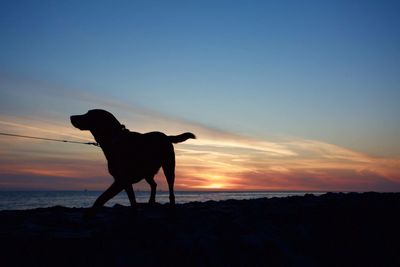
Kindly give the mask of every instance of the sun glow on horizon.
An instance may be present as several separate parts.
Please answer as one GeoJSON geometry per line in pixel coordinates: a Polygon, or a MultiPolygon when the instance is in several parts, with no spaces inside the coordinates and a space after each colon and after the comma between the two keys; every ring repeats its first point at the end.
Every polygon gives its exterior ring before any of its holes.
{"type": "MultiPolygon", "coordinates": [[[[232,185],[229,182],[231,179],[228,177],[221,175],[214,174],[207,171],[204,172],[200,172],[195,176],[202,180],[197,184],[193,185],[192,188],[199,189],[232,189],[232,185]]],[[[215,170],[215,173],[218,173],[218,170],[215,170]]]]}
{"type": "Polygon", "coordinates": [[[211,184],[200,186],[194,186],[194,188],[199,189],[225,189],[227,188],[223,185],[225,184],[217,183],[213,183],[211,184]]]}

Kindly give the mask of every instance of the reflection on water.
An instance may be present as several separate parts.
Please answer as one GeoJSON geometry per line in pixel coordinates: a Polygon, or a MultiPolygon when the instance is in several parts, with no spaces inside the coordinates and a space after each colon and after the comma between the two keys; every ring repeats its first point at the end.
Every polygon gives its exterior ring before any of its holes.
{"type": "MultiPolygon", "coordinates": [[[[0,191],[0,210],[19,210],[28,209],[49,207],[58,205],[68,207],[90,207],[102,192],[100,191],[0,191]]],[[[175,194],[177,203],[185,203],[197,201],[202,202],[211,200],[216,201],[231,199],[250,199],[266,197],[270,198],[275,197],[301,196],[307,193],[311,193],[317,195],[323,194],[323,192],[275,192],[267,191],[219,192],[190,191],[177,191],[175,194]]],[[[106,204],[106,206],[112,206],[116,204],[129,206],[129,201],[125,193],[121,192],[106,204]]],[[[135,192],[137,201],[145,203],[149,198],[149,191],[135,192]]],[[[169,203],[168,192],[157,192],[156,201],[159,203],[169,203]]]]}

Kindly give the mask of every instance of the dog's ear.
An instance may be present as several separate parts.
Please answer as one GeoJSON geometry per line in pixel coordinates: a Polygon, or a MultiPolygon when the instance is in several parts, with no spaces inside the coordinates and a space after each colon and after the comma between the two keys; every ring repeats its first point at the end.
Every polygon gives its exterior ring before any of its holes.
{"type": "Polygon", "coordinates": [[[92,126],[91,130],[100,131],[113,131],[117,130],[117,131],[125,129],[125,126],[120,123],[115,117],[113,114],[105,110],[99,109],[93,109],[88,112],[92,126]]]}

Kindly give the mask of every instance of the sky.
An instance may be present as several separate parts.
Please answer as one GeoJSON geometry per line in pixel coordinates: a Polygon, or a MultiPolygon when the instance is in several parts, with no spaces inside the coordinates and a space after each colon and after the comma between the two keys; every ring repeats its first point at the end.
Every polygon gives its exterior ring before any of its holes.
{"type": "MultiPolygon", "coordinates": [[[[130,130],[139,132],[160,131],[173,135],[189,131],[195,133],[198,139],[175,145],[177,161],[176,190],[306,190],[329,191],[400,191],[400,111],[398,106],[400,95],[400,3],[396,1],[116,1],[12,1],[2,0],[0,7],[0,132],[79,141],[94,140],[90,133],[73,128],[69,121],[69,115],[85,113],[88,109],[101,108],[110,111],[130,130]]],[[[0,190],[104,190],[112,182],[102,152],[97,147],[0,136],[0,190]]],[[[167,188],[161,170],[156,179],[161,191],[167,188]]],[[[148,191],[148,185],[142,182],[134,188],[148,191]]]]}

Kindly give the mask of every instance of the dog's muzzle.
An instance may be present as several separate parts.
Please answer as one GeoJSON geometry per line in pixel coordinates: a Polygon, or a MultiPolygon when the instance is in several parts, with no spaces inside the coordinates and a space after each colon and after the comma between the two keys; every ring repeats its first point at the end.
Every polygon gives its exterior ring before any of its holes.
{"type": "Polygon", "coordinates": [[[81,130],[88,130],[89,128],[86,121],[87,121],[84,115],[74,115],[70,117],[71,123],[73,126],[81,130]]]}

